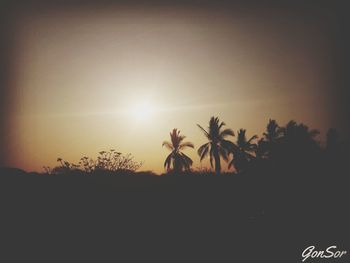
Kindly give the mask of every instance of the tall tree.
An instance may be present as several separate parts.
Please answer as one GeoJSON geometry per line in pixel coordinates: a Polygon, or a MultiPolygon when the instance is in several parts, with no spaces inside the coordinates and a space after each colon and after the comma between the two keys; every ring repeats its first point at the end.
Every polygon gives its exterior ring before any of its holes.
{"type": "Polygon", "coordinates": [[[188,147],[193,148],[194,148],[194,145],[190,142],[183,142],[183,141],[186,137],[182,135],[180,135],[180,131],[174,128],[172,132],[170,132],[170,135],[171,141],[164,141],[162,145],[169,149],[171,152],[167,157],[164,163],[164,167],[169,171],[170,171],[172,166],[174,172],[179,173],[183,171],[184,170],[189,170],[192,165],[193,161],[186,154],[181,151],[188,147]]]}
{"type": "Polygon", "coordinates": [[[210,160],[211,167],[213,167],[213,159],[215,163],[215,171],[218,176],[220,173],[221,169],[220,156],[226,161],[228,161],[228,155],[231,150],[235,147],[233,143],[225,139],[229,136],[234,136],[233,130],[229,129],[223,129],[225,123],[220,121],[218,117],[211,117],[209,122],[208,131],[198,124],[196,125],[201,129],[208,140],[208,142],[199,147],[198,152],[201,161],[207,156],[209,156],[210,160]]]}
{"type": "Polygon", "coordinates": [[[230,162],[229,164],[229,168],[233,166],[234,166],[237,171],[239,172],[245,170],[249,162],[255,158],[256,157],[252,154],[256,151],[257,146],[254,142],[258,137],[257,135],[253,135],[251,138],[247,139],[246,134],[246,130],[244,129],[240,129],[237,134],[236,146],[238,146],[233,149],[233,158],[230,162]]]}
{"type": "Polygon", "coordinates": [[[269,121],[266,127],[266,132],[263,133],[264,136],[266,141],[269,142],[274,142],[279,138],[281,134],[281,130],[279,126],[275,120],[269,119],[269,121]]]}
{"type": "Polygon", "coordinates": [[[256,153],[256,157],[260,159],[270,158],[273,153],[276,146],[276,145],[280,139],[282,134],[282,129],[281,129],[276,121],[272,119],[269,119],[269,121],[266,127],[266,132],[263,133],[264,138],[262,138],[258,141],[255,153],[256,153]]]}
{"type": "Polygon", "coordinates": [[[311,129],[307,126],[302,123],[297,124],[294,120],[288,122],[286,126],[281,128],[281,132],[282,134],[273,150],[273,152],[270,156],[274,162],[279,164],[280,166],[284,166],[289,165],[296,169],[305,169],[307,165],[307,167],[312,167],[315,163],[319,155],[320,151],[320,147],[316,137],[319,133],[319,131],[315,129],[311,129]]]}
{"type": "Polygon", "coordinates": [[[305,144],[305,143],[310,144],[316,144],[315,138],[319,133],[319,131],[315,129],[310,130],[308,126],[307,126],[302,123],[298,124],[293,120],[292,120],[288,122],[286,126],[281,128],[280,131],[282,134],[283,138],[286,142],[295,144],[299,146],[305,144]]]}

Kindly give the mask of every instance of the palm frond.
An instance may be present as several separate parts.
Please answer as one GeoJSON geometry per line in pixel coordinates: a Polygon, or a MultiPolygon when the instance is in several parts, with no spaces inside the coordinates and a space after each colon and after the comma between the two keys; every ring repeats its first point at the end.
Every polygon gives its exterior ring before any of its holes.
{"type": "Polygon", "coordinates": [[[179,145],[180,145],[182,141],[186,138],[186,136],[180,135],[178,133],[178,137],[177,140],[179,145]]]}
{"type": "Polygon", "coordinates": [[[186,170],[189,170],[193,163],[192,159],[185,154],[184,153],[180,153],[180,156],[181,154],[183,164],[186,170]]]}
{"type": "Polygon", "coordinates": [[[208,139],[210,139],[210,135],[201,125],[197,124],[197,125],[203,132],[208,139]]]}
{"type": "Polygon", "coordinates": [[[180,144],[179,148],[180,150],[186,148],[187,147],[194,148],[194,147],[193,143],[189,142],[185,142],[181,144],[180,144]]]}
{"type": "Polygon", "coordinates": [[[169,170],[170,168],[172,157],[172,153],[170,153],[167,157],[164,163],[164,167],[168,168],[166,169],[169,170]]]}
{"type": "Polygon", "coordinates": [[[177,148],[179,144],[179,130],[178,132],[176,128],[175,127],[171,133],[170,131],[170,134],[171,142],[174,148],[177,148]]]}
{"type": "Polygon", "coordinates": [[[207,143],[203,145],[199,147],[199,148],[197,152],[200,157],[200,161],[202,161],[208,153],[210,146],[210,145],[211,144],[207,143]]]}
{"type": "Polygon", "coordinates": [[[231,129],[226,129],[224,130],[220,133],[220,137],[223,138],[225,138],[227,136],[235,136],[234,131],[231,129]]]}
{"type": "Polygon", "coordinates": [[[168,141],[164,141],[162,144],[162,147],[164,147],[164,146],[170,150],[172,151],[174,149],[173,145],[169,142],[168,141]]]}
{"type": "Polygon", "coordinates": [[[230,169],[233,165],[234,167],[234,159],[232,159],[228,164],[228,168],[230,169]]]}
{"type": "Polygon", "coordinates": [[[249,144],[254,140],[258,138],[258,137],[259,136],[255,135],[253,136],[249,139],[247,143],[249,144]]]}
{"type": "Polygon", "coordinates": [[[212,169],[213,167],[213,157],[214,155],[213,148],[214,147],[210,146],[210,153],[209,154],[210,158],[210,162],[212,169]]]}
{"type": "Polygon", "coordinates": [[[226,149],[221,146],[219,146],[218,149],[219,154],[227,163],[228,159],[228,153],[226,149]]]}
{"type": "Polygon", "coordinates": [[[221,122],[218,128],[219,128],[219,130],[224,126],[226,125],[225,122],[221,122]]]}
{"type": "Polygon", "coordinates": [[[234,143],[228,140],[222,140],[220,144],[222,148],[223,147],[226,151],[231,152],[232,152],[239,149],[237,145],[234,143]]]}
{"type": "Polygon", "coordinates": [[[250,153],[248,152],[244,152],[245,157],[249,159],[255,159],[256,157],[250,153]]]}

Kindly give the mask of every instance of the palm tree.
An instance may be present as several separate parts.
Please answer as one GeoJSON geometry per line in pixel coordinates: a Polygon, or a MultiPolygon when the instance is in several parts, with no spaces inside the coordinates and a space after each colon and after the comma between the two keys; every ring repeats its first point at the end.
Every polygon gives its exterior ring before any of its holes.
{"type": "Polygon", "coordinates": [[[198,124],[197,125],[203,132],[207,139],[210,141],[198,148],[198,154],[201,162],[205,157],[209,155],[211,167],[213,167],[213,158],[215,162],[215,171],[218,176],[221,170],[220,157],[221,157],[226,161],[228,161],[228,155],[231,150],[235,147],[232,142],[225,139],[228,136],[234,136],[233,130],[227,129],[221,130],[226,123],[220,121],[218,117],[211,117],[209,124],[208,131],[198,124]]]}
{"type": "Polygon", "coordinates": [[[233,149],[233,158],[229,164],[229,168],[233,166],[235,167],[238,172],[244,170],[247,166],[248,163],[255,158],[255,156],[251,154],[256,151],[257,145],[252,142],[258,138],[258,136],[257,135],[253,135],[250,139],[247,140],[246,134],[246,130],[244,129],[240,129],[237,134],[237,137],[236,146],[238,146],[233,149]]]}
{"type": "Polygon", "coordinates": [[[263,139],[265,138],[261,138],[257,143],[256,146],[257,144],[255,151],[255,155],[257,159],[264,159],[268,158],[269,151],[270,147],[268,146],[270,146],[268,142],[263,139]]]}
{"type": "Polygon", "coordinates": [[[275,163],[279,163],[280,165],[284,166],[288,165],[292,163],[293,168],[297,168],[305,167],[305,165],[311,166],[311,165],[318,155],[320,151],[319,144],[315,137],[319,134],[319,131],[315,129],[311,129],[307,126],[302,123],[297,124],[294,120],[288,122],[286,126],[281,129],[282,136],[280,137],[272,155],[271,156],[275,161],[275,163]]]}
{"type": "Polygon", "coordinates": [[[246,130],[244,129],[240,129],[237,134],[237,139],[236,143],[240,150],[247,153],[249,152],[253,152],[257,144],[251,143],[259,137],[257,135],[253,135],[249,140],[247,140],[246,135],[246,130]]]}
{"type": "Polygon", "coordinates": [[[309,143],[316,143],[315,138],[319,133],[319,131],[315,129],[310,130],[308,126],[307,126],[302,123],[298,124],[293,120],[292,120],[287,123],[286,127],[281,128],[280,130],[283,135],[284,139],[285,140],[291,143],[296,143],[300,144],[309,143]]]}
{"type": "Polygon", "coordinates": [[[182,135],[180,135],[180,131],[174,128],[172,132],[170,132],[170,134],[171,142],[165,141],[163,142],[162,146],[164,146],[170,150],[171,152],[167,157],[164,163],[164,167],[166,167],[169,172],[172,165],[173,171],[177,173],[178,173],[182,172],[185,168],[186,171],[189,170],[193,162],[189,157],[182,152],[180,151],[187,147],[194,148],[194,145],[190,142],[183,142],[183,141],[186,137],[182,135]]]}
{"type": "Polygon", "coordinates": [[[270,119],[266,127],[266,132],[263,133],[264,137],[259,140],[257,144],[257,147],[255,153],[256,153],[256,157],[260,159],[270,158],[272,153],[274,152],[276,145],[281,138],[282,133],[283,129],[279,127],[278,123],[274,120],[270,119]]]}
{"type": "Polygon", "coordinates": [[[266,128],[266,132],[263,133],[264,136],[266,141],[269,142],[274,142],[279,138],[281,134],[281,130],[279,126],[275,120],[269,119],[269,121],[266,128]]]}

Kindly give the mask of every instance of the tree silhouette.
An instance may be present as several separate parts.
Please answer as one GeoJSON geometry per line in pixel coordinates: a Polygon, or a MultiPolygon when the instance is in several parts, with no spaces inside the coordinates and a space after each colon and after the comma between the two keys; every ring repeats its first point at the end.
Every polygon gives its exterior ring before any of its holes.
{"type": "Polygon", "coordinates": [[[311,129],[302,123],[297,124],[294,120],[289,121],[285,127],[280,128],[281,136],[278,140],[277,144],[274,147],[270,149],[271,153],[270,156],[271,160],[281,168],[288,167],[299,170],[302,169],[307,169],[307,167],[312,167],[318,159],[320,151],[319,143],[316,141],[316,137],[319,133],[319,130],[311,129]]]}
{"type": "MultiPolygon", "coordinates": [[[[292,120],[284,126],[279,126],[275,120],[270,119],[260,141],[257,135],[247,137],[246,129],[241,128],[237,132],[237,137],[235,141],[231,141],[226,137],[235,135],[232,129],[224,128],[225,123],[220,121],[218,117],[211,117],[207,129],[198,124],[208,141],[197,149],[201,162],[205,157],[209,157],[211,167],[215,167],[215,172],[218,176],[221,171],[221,158],[228,162],[228,168],[234,167],[236,172],[248,175],[257,174],[267,174],[271,180],[280,174],[286,172],[290,175],[296,176],[302,172],[306,174],[317,174],[336,171],[341,171],[341,168],[346,168],[348,161],[349,142],[340,140],[337,131],[333,127],[327,131],[326,143],[323,147],[316,137],[320,132],[315,129],[311,129],[303,123],[298,123],[292,120]],[[231,153],[233,159],[229,159],[231,153]]],[[[142,166],[142,162],[135,161],[131,154],[125,155],[112,149],[108,151],[101,151],[96,159],[83,156],[77,164],[66,161],[61,158],[57,158],[58,166],[51,168],[44,165],[45,174],[56,175],[135,175],[137,170],[142,166]]],[[[168,172],[173,171],[176,175],[190,170],[193,162],[183,151],[186,147],[195,148],[191,142],[184,142],[185,136],[180,134],[180,130],[174,129],[170,132],[170,142],[165,141],[161,144],[171,151],[164,162],[164,166],[168,172]]],[[[206,170],[198,169],[191,170],[189,174],[212,174],[210,169],[206,170]]]]}
{"type": "Polygon", "coordinates": [[[186,137],[182,135],[180,135],[180,131],[174,128],[172,132],[170,134],[171,142],[165,141],[163,142],[162,146],[164,146],[170,150],[171,152],[167,157],[164,163],[164,167],[166,167],[168,172],[169,171],[170,171],[172,165],[174,173],[178,173],[181,172],[185,169],[187,171],[189,170],[193,162],[187,155],[180,151],[187,147],[194,148],[194,145],[190,142],[183,142],[183,141],[186,137]]]}
{"type": "Polygon", "coordinates": [[[257,135],[253,135],[250,139],[247,140],[246,134],[246,130],[244,129],[240,129],[237,134],[236,147],[232,150],[233,155],[233,159],[229,162],[229,168],[233,166],[234,166],[237,171],[240,172],[247,168],[248,165],[250,161],[254,159],[255,157],[252,153],[256,151],[257,145],[252,142],[258,138],[258,136],[257,135]]]}
{"type": "Polygon", "coordinates": [[[281,130],[276,121],[271,119],[270,118],[266,128],[266,132],[263,133],[264,137],[267,142],[276,142],[278,138],[279,138],[281,134],[281,130]]]}
{"type": "Polygon", "coordinates": [[[280,130],[281,134],[282,132],[283,140],[288,143],[293,144],[298,146],[302,145],[306,143],[308,145],[313,145],[317,144],[315,140],[315,138],[319,133],[319,131],[315,129],[310,130],[308,126],[307,126],[302,123],[298,124],[293,120],[292,120],[287,123],[286,127],[282,127],[280,130]]]}
{"type": "Polygon", "coordinates": [[[266,159],[268,158],[269,148],[269,143],[264,140],[264,138],[260,138],[262,139],[258,140],[257,145],[256,143],[255,154],[256,158],[261,160],[262,159],[266,159]]]}
{"type": "Polygon", "coordinates": [[[255,150],[256,157],[259,159],[265,159],[271,157],[271,154],[275,153],[274,152],[274,147],[275,149],[276,145],[280,139],[282,134],[282,130],[279,126],[277,122],[275,120],[269,119],[269,121],[266,127],[266,132],[262,133],[264,137],[260,139],[257,143],[257,146],[255,150]]]}
{"type": "Polygon", "coordinates": [[[201,146],[198,150],[198,154],[200,157],[201,162],[205,157],[209,155],[211,167],[213,167],[213,158],[215,162],[215,171],[218,176],[221,170],[220,157],[221,157],[226,161],[228,161],[228,154],[235,146],[233,143],[225,139],[228,136],[234,136],[233,130],[227,129],[221,130],[226,123],[220,121],[218,117],[211,117],[209,122],[208,131],[206,131],[203,127],[198,124],[197,125],[203,132],[209,142],[201,146]]]}

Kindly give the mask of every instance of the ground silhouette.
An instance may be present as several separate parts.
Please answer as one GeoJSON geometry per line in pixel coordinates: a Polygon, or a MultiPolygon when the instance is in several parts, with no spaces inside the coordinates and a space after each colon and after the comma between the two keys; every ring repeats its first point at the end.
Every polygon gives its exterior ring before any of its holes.
{"type": "MultiPolygon", "coordinates": [[[[231,142],[223,138],[233,135],[232,129],[221,130],[224,124],[217,118],[211,118],[208,131],[202,129],[209,142],[200,147],[200,158],[208,153],[215,162],[215,170],[198,171],[194,169],[182,169],[166,172],[160,176],[151,172],[138,171],[142,164],[134,160],[131,155],[125,155],[113,150],[100,152],[97,159],[82,157],[79,163],[73,164],[58,158],[58,167],[48,168],[42,173],[28,173],[18,169],[0,168],[0,190],[2,206],[2,224],[8,232],[2,232],[8,241],[15,236],[22,236],[19,240],[31,244],[25,237],[39,236],[45,241],[48,236],[42,236],[38,229],[49,229],[51,236],[65,244],[76,246],[72,240],[72,233],[76,233],[78,237],[94,236],[93,240],[100,240],[108,235],[115,240],[121,240],[122,244],[139,244],[138,249],[145,248],[145,253],[156,250],[157,254],[164,253],[166,258],[176,258],[176,252],[189,247],[187,259],[209,259],[223,262],[227,259],[243,262],[301,262],[301,251],[312,244],[324,248],[333,245],[346,249],[349,239],[347,232],[349,219],[348,206],[349,195],[348,182],[349,144],[341,141],[335,129],[330,129],[327,133],[326,145],[321,146],[317,139],[318,131],[309,128],[304,124],[291,121],[282,127],[274,120],[269,120],[264,133],[260,139],[255,136],[247,137],[244,128],[238,131],[236,140],[231,142]],[[236,169],[229,172],[220,172],[220,155],[228,166],[231,161],[236,169]]],[[[174,141],[165,144],[176,150],[192,144],[184,142],[180,148],[183,139],[177,129],[170,133],[174,141]]],[[[123,250],[121,245],[112,248],[123,250]]]]}

